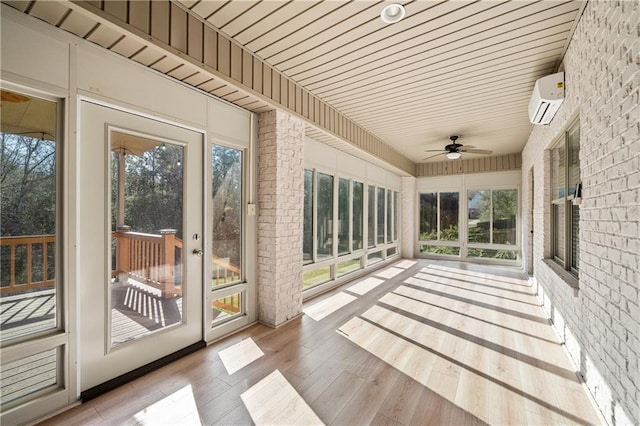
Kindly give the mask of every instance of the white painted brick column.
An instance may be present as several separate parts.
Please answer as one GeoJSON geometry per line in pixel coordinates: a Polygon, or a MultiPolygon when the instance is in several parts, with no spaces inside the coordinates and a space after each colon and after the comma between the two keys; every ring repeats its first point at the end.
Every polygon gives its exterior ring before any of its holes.
{"type": "Polygon", "coordinates": [[[302,310],[302,256],[303,210],[304,125],[303,121],[281,110],[273,110],[259,115],[258,144],[258,257],[257,274],[258,296],[258,320],[268,326],[276,327],[299,315],[302,310]]]}
{"type": "Polygon", "coordinates": [[[416,200],[416,177],[402,177],[401,188],[401,226],[402,234],[401,253],[403,258],[415,258],[415,253],[416,239],[415,224],[416,210],[415,206],[416,200]]]}

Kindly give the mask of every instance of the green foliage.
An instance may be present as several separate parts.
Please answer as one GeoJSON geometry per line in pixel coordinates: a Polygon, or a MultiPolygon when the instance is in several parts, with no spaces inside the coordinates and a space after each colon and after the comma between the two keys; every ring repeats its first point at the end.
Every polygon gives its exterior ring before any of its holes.
{"type": "Polygon", "coordinates": [[[55,234],[56,212],[56,142],[26,136],[22,136],[5,133],[0,133],[0,208],[1,212],[0,235],[5,236],[41,235],[55,234]]]}

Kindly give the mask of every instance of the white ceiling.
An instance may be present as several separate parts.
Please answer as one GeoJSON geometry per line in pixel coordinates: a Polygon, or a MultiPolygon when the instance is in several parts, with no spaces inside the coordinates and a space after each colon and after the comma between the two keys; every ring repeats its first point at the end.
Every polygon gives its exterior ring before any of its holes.
{"type": "MultiPolygon", "coordinates": [[[[491,151],[496,155],[521,152],[531,129],[527,114],[527,105],[535,80],[557,70],[583,2],[571,1],[403,1],[407,14],[400,23],[386,24],[378,17],[386,1],[332,1],[297,0],[239,1],[179,0],[182,4],[255,54],[417,163],[429,155],[425,150],[443,148],[451,134],[460,134],[460,143],[491,151]]],[[[442,161],[441,156],[429,161],[442,161]]]]}
{"type": "MultiPolygon", "coordinates": [[[[502,155],[521,152],[531,129],[527,112],[528,101],[536,79],[557,71],[585,2],[579,1],[462,1],[399,0],[406,8],[406,17],[397,24],[384,24],[378,15],[389,1],[301,0],[172,0],[217,29],[415,163],[420,163],[433,154],[424,151],[443,149],[452,134],[460,135],[459,143],[502,155]]],[[[75,2],[42,0],[0,0],[9,5],[158,71],[255,112],[273,108],[263,99],[249,96],[175,55],[169,55],[144,40],[98,22],[98,17],[87,13],[75,2]]],[[[136,0],[107,2],[96,0],[85,2],[123,16],[133,17],[133,10],[143,3],[136,0]]],[[[311,124],[307,126],[308,134],[332,145],[334,138],[311,124]]],[[[463,153],[463,159],[482,158],[479,154],[463,153]]],[[[353,147],[341,141],[337,146],[349,152],[353,147]]],[[[445,156],[438,156],[428,161],[443,161],[445,156]]],[[[382,161],[383,153],[379,153],[375,161],[382,161]]]]}

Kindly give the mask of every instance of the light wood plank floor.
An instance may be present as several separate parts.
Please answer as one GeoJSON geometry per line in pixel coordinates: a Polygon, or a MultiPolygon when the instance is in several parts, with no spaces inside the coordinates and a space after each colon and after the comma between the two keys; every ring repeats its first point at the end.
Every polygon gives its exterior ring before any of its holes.
{"type": "Polygon", "coordinates": [[[524,424],[597,424],[601,422],[566,354],[548,322],[530,286],[516,269],[422,260],[415,262],[405,260],[371,274],[366,283],[349,292],[355,281],[306,303],[305,310],[324,312],[317,320],[305,315],[275,330],[259,324],[47,421],[43,424],[187,424],[318,423],[346,425],[371,424],[401,425],[524,424]],[[240,369],[229,375],[218,353],[250,337],[265,355],[256,357],[255,350],[239,345],[237,351],[251,357],[240,369]],[[322,303],[340,292],[356,298],[330,314],[322,303]]]}

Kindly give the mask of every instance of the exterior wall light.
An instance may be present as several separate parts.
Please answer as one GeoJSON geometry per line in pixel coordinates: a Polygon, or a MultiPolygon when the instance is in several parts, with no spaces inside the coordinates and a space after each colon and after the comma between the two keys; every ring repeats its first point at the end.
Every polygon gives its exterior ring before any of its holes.
{"type": "Polygon", "coordinates": [[[380,15],[381,19],[386,23],[395,23],[400,21],[404,17],[406,12],[404,7],[401,4],[393,3],[386,6],[382,11],[380,15]]]}

